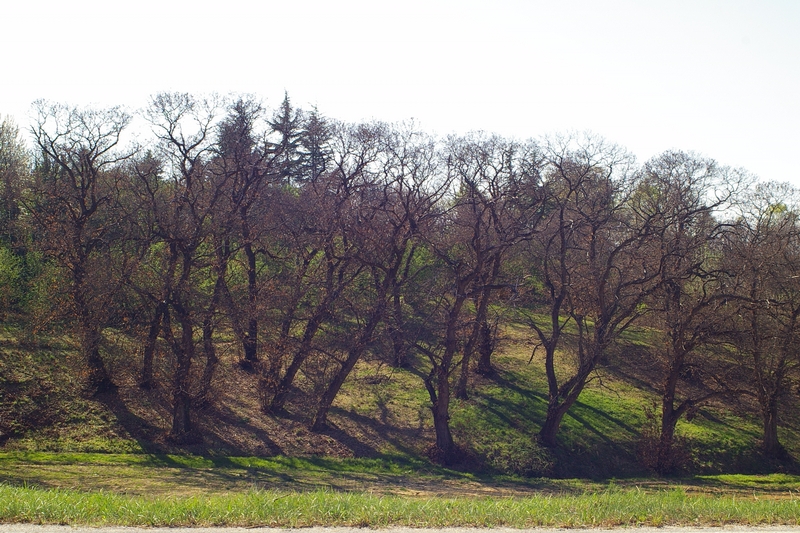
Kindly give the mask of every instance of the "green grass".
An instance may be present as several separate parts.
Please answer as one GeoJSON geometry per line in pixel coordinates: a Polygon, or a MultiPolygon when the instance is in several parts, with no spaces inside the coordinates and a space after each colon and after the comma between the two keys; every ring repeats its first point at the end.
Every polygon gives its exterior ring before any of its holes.
{"type": "MultiPolygon", "coordinates": [[[[304,458],[282,457],[264,458],[252,457],[128,454],[23,452],[0,452],[0,483],[56,489],[82,489],[89,488],[111,492],[139,495],[157,494],[173,496],[224,493],[228,491],[244,491],[253,489],[305,491],[321,489],[352,491],[423,493],[475,492],[475,487],[483,482],[472,473],[454,471],[433,465],[426,461],[392,457],[360,459],[313,457],[304,458]]],[[[570,485],[550,482],[549,486],[560,489],[570,485]]]]}
{"type": "Polygon", "coordinates": [[[777,474],[759,475],[731,474],[705,475],[698,476],[694,479],[698,484],[702,484],[710,486],[721,487],[728,491],[736,489],[750,489],[754,491],[771,493],[780,492],[800,493],[800,476],[778,473],[777,474]]]}
{"type": "Polygon", "coordinates": [[[798,524],[800,505],[793,499],[779,500],[690,494],[681,489],[650,492],[633,489],[611,489],[600,492],[575,495],[537,495],[519,498],[413,498],[352,492],[313,491],[304,493],[254,490],[242,493],[174,498],[169,499],[56,489],[43,490],[35,488],[0,485],[0,522],[14,522],[83,525],[164,526],[264,526],[279,527],[338,526],[380,527],[395,526],[418,527],[535,527],[539,526],[558,527],[636,526],[753,524],[798,524]]]}
{"type": "Polygon", "coordinates": [[[483,478],[426,464],[386,458],[366,459],[211,457],[175,455],[0,452],[0,522],[142,526],[255,526],[298,527],[316,525],[338,526],[477,527],[571,527],[637,525],[797,524],[800,513],[800,476],[777,474],[764,476],[720,475],[666,481],[645,479],[610,481],[483,478]]]}

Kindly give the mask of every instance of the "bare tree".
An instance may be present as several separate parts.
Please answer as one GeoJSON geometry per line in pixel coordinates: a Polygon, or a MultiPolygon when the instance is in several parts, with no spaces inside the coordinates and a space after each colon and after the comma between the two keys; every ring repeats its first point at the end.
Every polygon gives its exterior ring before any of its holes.
{"type": "Polygon", "coordinates": [[[763,426],[763,449],[768,456],[779,457],[785,453],[778,436],[780,405],[789,400],[800,361],[800,352],[797,347],[800,336],[800,228],[798,222],[798,191],[787,184],[764,183],[749,191],[734,229],[728,235],[725,243],[724,256],[728,268],[736,275],[738,296],[731,337],[734,344],[744,358],[752,383],[751,394],[758,400],[763,426]]]}
{"type": "Polygon", "coordinates": [[[261,105],[251,99],[240,98],[231,104],[227,117],[218,125],[216,156],[211,170],[218,175],[218,179],[226,182],[227,189],[220,205],[215,214],[216,266],[218,279],[233,330],[243,348],[242,366],[251,370],[259,361],[259,317],[261,308],[258,259],[260,240],[273,220],[270,201],[275,194],[274,187],[282,177],[283,170],[279,164],[282,148],[269,142],[266,130],[259,130],[258,123],[263,112],[261,105]],[[246,286],[244,298],[238,298],[233,294],[228,280],[230,264],[240,253],[245,254],[241,263],[245,271],[246,286]]]}
{"type": "Polygon", "coordinates": [[[651,232],[650,221],[632,218],[628,203],[631,192],[635,190],[632,158],[618,147],[592,136],[580,138],[554,138],[545,147],[549,167],[544,182],[549,189],[550,217],[545,226],[546,230],[537,241],[540,252],[533,255],[535,271],[540,275],[545,288],[543,296],[549,318],[547,325],[530,318],[529,323],[545,350],[545,365],[548,384],[548,410],[538,437],[545,446],[553,447],[563,417],[577,400],[596,367],[605,358],[607,348],[643,313],[641,304],[655,285],[658,269],[648,270],[642,260],[642,253],[651,232]],[[568,321],[577,329],[577,359],[569,376],[559,378],[556,371],[556,350],[568,321]]]}
{"type": "Polygon", "coordinates": [[[447,159],[452,168],[460,190],[458,213],[460,224],[471,227],[471,234],[462,236],[470,241],[476,275],[471,292],[475,311],[464,348],[459,380],[456,389],[456,398],[467,399],[467,388],[473,355],[480,350],[477,371],[485,375],[493,373],[491,358],[492,348],[491,329],[488,323],[488,311],[493,295],[500,289],[507,288],[511,285],[501,282],[501,272],[510,250],[533,236],[543,217],[543,190],[540,175],[543,159],[538,146],[531,143],[525,145],[495,137],[483,138],[475,136],[451,141],[448,148],[447,159]]]}
{"type": "Polygon", "coordinates": [[[88,388],[97,393],[115,390],[100,353],[102,330],[108,318],[109,305],[123,280],[122,272],[112,253],[111,238],[121,223],[117,212],[121,165],[134,151],[119,151],[120,138],[131,117],[120,108],[100,110],[75,108],[38,101],[35,105],[36,118],[32,131],[41,154],[31,187],[32,191],[27,207],[40,237],[39,243],[45,253],[55,259],[68,274],[70,299],[78,328],[82,356],[88,367],[88,388]]]}
{"type": "Polygon", "coordinates": [[[191,415],[193,401],[191,371],[196,354],[196,332],[200,330],[206,363],[203,381],[205,386],[209,385],[217,360],[208,321],[214,315],[222,299],[219,284],[215,284],[211,294],[204,294],[197,285],[209,272],[213,258],[208,256],[204,245],[210,244],[211,226],[215,209],[221,201],[227,178],[210,172],[209,166],[213,151],[213,131],[220,105],[214,100],[199,100],[185,94],[170,93],[155,96],[147,110],[147,116],[159,141],[159,147],[165,168],[162,181],[142,173],[143,208],[152,212],[161,254],[156,255],[151,271],[158,274],[161,299],[161,333],[176,360],[171,382],[173,410],[170,438],[177,442],[186,442],[197,438],[191,415]]]}
{"type": "Polygon", "coordinates": [[[425,322],[415,343],[416,349],[427,357],[428,366],[424,382],[430,398],[436,436],[435,455],[444,463],[452,462],[458,453],[449,426],[450,400],[460,384],[465,396],[469,361],[482,332],[492,292],[498,288],[497,282],[504,255],[512,246],[532,233],[540,213],[540,204],[537,150],[494,137],[486,139],[476,138],[452,139],[442,154],[444,180],[453,190],[452,197],[440,203],[440,214],[431,230],[425,237],[425,245],[435,259],[425,299],[415,299],[417,313],[424,317],[425,322]],[[475,301],[475,312],[471,313],[468,305],[471,301],[475,301]],[[456,372],[460,377],[454,383],[456,372]]]}
{"type": "Polygon", "coordinates": [[[652,309],[650,320],[665,333],[665,345],[653,354],[661,365],[662,376],[661,421],[658,442],[653,445],[643,443],[650,456],[645,458],[657,472],[665,474],[680,466],[680,455],[674,452],[675,427],[682,416],[690,416],[699,407],[713,399],[731,394],[729,383],[725,378],[726,366],[709,348],[724,341],[731,294],[731,275],[720,261],[722,238],[729,225],[716,218],[728,205],[741,180],[737,173],[720,167],[713,161],[689,153],[670,151],[645,163],[636,194],[631,198],[630,207],[643,221],[648,220],[653,230],[646,247],[641,250],[649,259],[649,268],[659,270],[658,287],[647,303],[652,309]],[[702,387],[686,387],[687,378],[695,385],[702,383],[702,387]]]}
{"type": "MultiPolygon", "coordinates": [[[[337,368],[319,402],[313,425],[317,431],[327,426],[327,414],[347,377],[372,343],[378,327],[386,318],[389,301],[402,291],[409,274],[409,263],[413,260],[416,240],[425,229],[434,215],[433,208],[443,191],[435,186],[432,178],[436,169],[434,144],[429,138],[411,129],[400,129],[380,124],[373,131],[374,135],[365,140],[378,143],[382,155],[369,168],[362,171],[358,185],[352,185],[352,195],[342,218],[343,232],[353,247],[353,259],[363,268],[370,287],[359,287],[360,296],[349,308],[351,316],[356,319],[356,327],[347,328],[342,344],[345,354],[336,363],[337,368]]],[[[396,337],[392,339],[397,349],[397,342],[404,342],[396,337]]],[[[396,307],[394,321],[398,319],[396,307]]],[[[392,331],[396,335],[400,332],[396,329],[392,331]]]]}
{"type": "Polygon", "coordinates": [[[293,237],[285,242],[298,247],[290,250],[288,259],[293,263],[295,280],[288,282],[290,295],[282,301],[287,305],[282,309],[281,336],[274,349],[275,358],[261,384],[263,409],[268,412],[275,412],[283,408],[296,377],[312,353],[316,351],[315,340],[324,324],[334,318],[335,306],[349,286],[363,272],[364,266],[354,259],[355,243],[351,240],[347,224],[353,201],[362,187],[365,173],[378,157],[379,125],[356,125],[337,124],[332,127],[330,142],[331,161],[329,170],[313,179],[303,179],[295,199],[286,199],[286,223],[281,230],[293,237]],[[291,357],[285,357],[284,353],[291,344],[291,357]],[[296,337],[291,333],[302,332],[296,337]]]}

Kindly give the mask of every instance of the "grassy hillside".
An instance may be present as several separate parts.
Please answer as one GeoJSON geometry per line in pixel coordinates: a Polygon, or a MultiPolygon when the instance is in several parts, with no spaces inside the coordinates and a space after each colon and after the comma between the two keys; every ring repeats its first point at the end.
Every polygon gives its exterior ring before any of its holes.
{"type": "MultiPolygon", "coordinates": [[[[107,333],[105,353],[119,388],[118,394],[88,399],[82,396],[77,354],[68,336],[32,336],[9,324],[0,331],[0,430],[4,436],[3,451],[15,453],[53,451],[136,453],[185,453],[208,456],[372,458],[429,469],[426,451],[434,439],[428,401],[420,376],[415,371],[391,368],[375,360],[362,361],[349,379],[330,414],[331,430],[315,434],[308,429],[314,383],[301,381],[283,414],[268,417],[259,411],[255,376],[237,366],[234,346],[220,345],[222,359],[212,401],[195,412],[204,443],[177,448],[165,440],[170,414],[169,390],[165,381],[155,390],[143,391],[136,386],[137,359],[135,345],[124,335],[107,333]]],[[[545,451],[534,441],[546,408],[546,386],[540,352],[531,357],[530,335],[523,325],[505,328],[494,361],[499,372],[491,378],[474,377],[469,401],[454,401],[451,421],[457,443],[465,451],[460,470],[492,475],[616,478],[647,475],[636,456],[642,428],[649,423],[646,413],[658,396],[650,353],[657,334],[644,328],[630,332],[595,375],[573,410],[565,418],[560,436],[560,449],[545,451]]],[[[794,470],[794,461],[768,462],[758,452],[760,429],[752,404],[738,403],[732,406],[714,405],[701,409],[696,417],[679,425],[679,433],[688,445],[687,473],[747,473],[794,470]]],[[[791,456],[800,454],[800,419],[794,411],[786,410],[781,436],[791,456]]],[[[165,370],[170,362],[163,356],[158,362],[165,370]]]]}

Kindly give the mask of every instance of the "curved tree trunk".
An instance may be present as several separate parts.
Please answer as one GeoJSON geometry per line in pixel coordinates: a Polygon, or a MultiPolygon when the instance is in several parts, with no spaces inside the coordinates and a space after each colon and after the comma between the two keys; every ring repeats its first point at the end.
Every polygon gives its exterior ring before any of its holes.
{"type": "Polygon", "coordinates": [[[546,417],[538,435],[541,444],[546,447],[554,449],[557,445],[556,437],[564,416],[574,404],[577,400],[593,367],[585,368],[580,371],[569,380],[559,389],[557,393],[550,395],[546,417]]]}
{"type": "Polygon", "coordinates": [[[278,383],[277,387],[267,405],[262,407],[266,413],[275,413],[283,409],[293,382],[302,365],[311,351],[313,339],[320,327],[324,317],[324,312],[317,312],[306,325],[306,326],[301,344],[295,352],[293,357],[285,373],[278,383]]]}
{"type": "Polygon", "coordinates": [[[553,448],[557,447],[557,435],[564,416],[576,401],[583,387],[582,383],[562,402],[555,401],[551,400],[548,406],[546,417],[538,435],[540,443],[547,448],[553,448]]]}
{"type": "Polygon", "coordinates": [[[339,392],[346,379],[365,350],[367,345],[360,341],[357,345],[351,349],[346,360],[331,382],[320,400],[311,429],[317,432],[325,430],[328,426],[327,416],[332,404],[339,392]]]}
{"type": "Polygon", "coordinates": [[[385,311],[385,290],[378,293],[378,303],[373,309],[360,336],[349,351],[347,358],[321,398],[312,427],[314,431],[324,430],[327,426],[327,416],[331,406],[348,376],[371,342],[376,328],[382,319],[385,311]]]}

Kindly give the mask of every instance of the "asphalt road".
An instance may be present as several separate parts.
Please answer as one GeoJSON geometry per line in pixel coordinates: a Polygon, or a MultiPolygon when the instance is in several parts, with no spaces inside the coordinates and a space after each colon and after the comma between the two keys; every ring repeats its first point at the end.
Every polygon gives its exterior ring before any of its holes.
{"type": "MultiPolygon", "coordinates": [[[[104,527],[100,528],[25,524],[0,524],[0,533],[175,533],[179,529],[191,529],[191,533],[280,533],[288,529],[274,528],[146,528],[104,527]]],[[[634,528],[621,528],[629,531],[634,529],[636,533],[794,533],[800,533],[800,526],[766,526],[760,527],[738,526],[726,526],[724,527],[672,527],[654,528],[650,527],[634,528]]],[[[480,530],[468,528],[420,529],[399,527],[375,530],[390,533],[429,533],[433,532],[450,533],[474,533],[480,530]]],[[[365,528],[334,527],[330,528],[315,527],[313,528],[302,528],[302,533],[365,533],[365,528]]],[[[492,528],[491,533],[564,533],[574,530],[538,528],[530,529],[492,528]]],[[[592,529],[592,533],[600,533],[619,530],[592,529]]]]}

